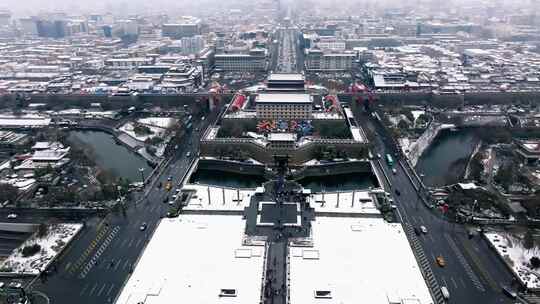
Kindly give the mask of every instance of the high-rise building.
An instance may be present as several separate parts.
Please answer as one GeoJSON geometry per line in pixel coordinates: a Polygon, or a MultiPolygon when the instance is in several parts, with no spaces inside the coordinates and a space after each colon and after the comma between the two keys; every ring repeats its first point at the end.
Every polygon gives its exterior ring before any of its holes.
{"type": "Polygon", "coordinates": [[[324,53],[323,51],[316,49],[309,49],[306,56],[305,61],[306,65],[306,69],[312,71],[339,71],[350,70],[355,56],[353,53],[324,53]]]}
{"type": "Polygon", "coordinates": [[[38,35],[37,24],[35,19],[33,18],[23,18],[19,19],[19,26],[20,30],[23,35],[37,36],[38,35]]]}
{"type": "Polygon", "coordinates": [[[67,22],[64,20],[57,20],[37,19],[36,21],[37,33],[39,37],[56,38],[62,38],[66,36],[67,30],[67,22]]]}
{"type": "Polygon", "coordinates": [[[5,26],[10,24],[11,22],[11,14],[9,11],[3,10],[5,11],[0,11],[0,26],[5,26]]]}
{"type": "Polygon", "coordinates": [[[195,54],[201,51],[204,47],[205,46],[204,39],[201,35],[195,35],[197,36],[189,37],[185,37],[181,39],[181,43],[182,53],[187,55],[188,54],[195,54]]]}

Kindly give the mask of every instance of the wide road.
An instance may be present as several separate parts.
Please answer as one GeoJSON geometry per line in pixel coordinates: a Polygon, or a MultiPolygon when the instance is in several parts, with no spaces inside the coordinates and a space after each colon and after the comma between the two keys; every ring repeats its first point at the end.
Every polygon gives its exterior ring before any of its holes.
{"type": "Polygon", "coordinates": [[[298,62],[297,55],[298,46],[297,39],[297,35],[298,31],[294,28],[284,28],[279,30],[280,32],[278,36],[280,40],[278,51],[276,73],[296,73],[299,67],[297,63],[298,62]]]}
{"type": "MultiPolygon", "coordinates": [[[[124,211],[114,212],[102,219],[96,217],[88,221],[86,227],[79,236],[59,259],[56,267],[50,267],[53,271],[46,276],[46,280],[36,280],[30,287],[47,295],[53,304],[70,303],[86,304],[107,303],[112,303],[120,291],[153,233],[160,220],[164,217],[169,209],[169,204],[162,202],[175,191],[167,192],[163,187],[159,189],[155,186],[148,190],[148,196],[137,204],[132,200],[124,211]],[[143,222],[147,224],[147,229],[141,232],[140,227],[143,222]]],[[[165,184],[169,176],[173,178],[173,184],[177,185],[197,154],[199,146],[199,133],[194,131],[193,135],[182,144],[171,162],[158,177],[154,185],[160,182],[165,184]],[[185,157],[189,150],[193,156],[185,157]]],[[[194,126],[204,132],[213,119],[196,122],[194,126]]],[[[142,192],[137,195],[142,197],[142,192]]]]}
{"type": "Polygon", "coordinates": [[[384,155],[389,153],[395,158],[395,146],[380,123],[370,116],[363,113],[356,112],[357,119],[366,131],[376,134],[372,143],[375,155],[379,153],[382,157],[376,166],[386,174],[390,181],[390,185],[387,185],[391,191],[402,221],[405,225],[409,224],[415,227],[425,226],[429,232],[421,234],[418,237],[439,286],[446,286],[450,293],[452,303],[515,303],[501,292],[501,285],[510,285],[512,278],[510,273],[492,250],[488,248],[486,241],[479,235],[469,239],[467,229],[461,225],[451,223],[444,219],[440,214],[424,205],[413,183],[418,187],[418,182],[406,166],[399,159],[393,167],[396,171],[395,175],[384,159],[384,155]],[[446,262],[446,267],[439,267],[436,263],[436,256],[443,256],[446,262]],[[400,195],[396,194],[395,190],[399,190],[400,195]]]}

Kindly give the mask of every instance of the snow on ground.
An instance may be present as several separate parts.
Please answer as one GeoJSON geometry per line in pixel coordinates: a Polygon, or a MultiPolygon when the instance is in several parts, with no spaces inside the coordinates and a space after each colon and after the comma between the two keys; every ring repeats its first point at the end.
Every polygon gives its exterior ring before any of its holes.
{"type": "Polygon", "coordinates": [[[540,247],[535,247],[531,249],[525,249],[522,244],[522,236],[520,236],[506,232],[487,232],[484,235],[498,254],[502,257],[505,262],[512,270],[514,274],[521,282],[529,288],[532,289],[540,288],[540,270],[533,270],[530,266],[530,259],[534,256],[540,257],[540,247]]]}
{"type": "Polygon", "coordinates": [[[179,120],[175,118],[161,117],[150,117],[146,118],[138,119],[137,122],[146,126],[151,130],[152,134],[144,135],[138,135],[133,131],[134,127],[134,122],[128,122],[120,127],[119,129],[139,141],[143,142],[149,138],[160,137],[165,133],[166,129],[172,127],[179,120]]]}
{"type": "Polygon", "coordinates": [[[412,116],[413,115],[415,122],[419,117],[420,115],[425,114],[425,111],[419,110],[414,110],[412,111],[411,112],[412,116]]]}
{"type": "Polygon", "coordinates": [[[134,132],[134,126],[133,122],[127,122],[127,123],[123,125],[118,129],[120,130],[139,141],[143,142],[148,139],[160,136],[165,132],[165,129],[153,126],[151,126],[147,125],[147,126],[150,130],[153,133],[146,135],[139,135],[134,132]]]}
{"type": "Polygon", "coordinates": [[[166,129],[171,127],[178,122],[178,119],[174,118],[166,117],[149,117],[147,118],[143,118],[138,120],[139,123],[149,126],[153,126],[161,128],[166,129]]]}
{"type": "Polygon", "coordinates": [[[398,138],[398,141],[401,147],[403,152],[406,154],[409,152],[409,148],[412,144],[414,142],[410,139],[406,137],[402,138],[398,138]]]}
{"type": "Polygon", "coordinates": [[[378,210],[372,197],[368,191],[347,191],[345,192],[330,192],[314,194],[309,197],[310,205],[314,208],[316,213],[343,213],[360,214],[381,215],[380,211],[378,210]]]}
{"type": "Polygon", "coordinates": [[[192,196],[187,206],[182,209],[186,210],[233,210],[240,211],[249,206],[251,198],[254,194],[254,190],[241,190],[209,186],[190,184],[183,186],[183,190],[196,190],[196,195],[192,196]]]}
{"type": "Polygon", "coordinates": [[[263,246],[242,246],[242,239],[244,235],[245,223],[241,216],[219,215],[190,215],[182,214],[178,218],[161,220],[153,236],[143,253],[135,269],[122,290],[116,304],[135,304],[139,303],[156,304],[165,304],[187,302],[193,304],[213,303],[226,304],[245,304],[259,303],[261,298],[265,255],[263,246]],[[234,296],[227,296],[227,290],[234,291],[234,296]]]}
{"type": "Polygon", "coordinates": [[[11,254],[0,266],[2,269],[10,268],[12,273],[20,273],[36,275],[45,270],[47,267],[77,234],[82,228],[83,224],[57,224],[53,225],[50,225],[48,235],[40,239],[35,233],[18,248],[14,250],[11,254]],[[41,246],[41,251],[34,255],[27,257],[22,257],[22,248],[33,244],[37,244],[41,246]]]}
{"type": "Polygon", "coordinates": [[[314,246],[310,248],[291,246],[289,255],[290,259],[288,273],[290,303],[359,303],[382,304],[394,303],[427,304],[434,303],[405,234],[400,224],[392,224],[378,218],[360,218],[318,217],[312,224],[312,235],[314,246]],[[316,298],[315,291],[325,292],[326,297],[316,298]]]}

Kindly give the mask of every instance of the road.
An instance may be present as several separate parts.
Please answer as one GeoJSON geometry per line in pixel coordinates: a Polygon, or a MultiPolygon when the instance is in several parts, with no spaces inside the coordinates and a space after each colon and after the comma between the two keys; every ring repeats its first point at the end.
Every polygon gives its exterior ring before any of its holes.
{"type": "Polygon", "coordinates": [[[298,72],[297,55],[298,46],[297,39],[297,30],[293,28],[285,28],[280,30],[279,37],[280,41],[278,51],[277,66],[275,72],[280,73],[294,73],[298,72]]]}
{"type": "MultiPolygon", "coordinates": [[[[510,285],[512,278],[510,273],[481,236],[477,235],[471,239],[468,238],[468,231],[461,225],[450,223],[435,212],[424,205],[412,182],[419,183],[406,174],[412,175],[410,169],[402,164],[397,164],[392,167],[396,169],[395,175],[385,161],[381,160],[376,166],[388,176],[391,185],[387,185],[391,190],[396,205],[404,225],[410,224],[414,227],[425,226],[429,232],[418,236],[428,263],[439,285],[448,287],[452,303],[514,303],[501,292],[501,285],[510,285]],[[446,267],[439,267],[435,260],[437,256],[443,256],[446,262],[446,267]],[[400,195],[396,195],[395,189],[400,190],[400,195]]],[[[395,148],[391,139],[385,136],[386,132],[380,124],[372,116],[356,112],[357,119],[367,131],[377,134],[374,138],[373,144],[374,154],[378,153],[383,156],[388,153],[395,155],[395,148]]]]}
{"type": "MultiPolygon", "coordinates": [[[[162,217],[164,217],[169,209],[169,205],[163,202],[171,193],[167,192],[163,187],[159,189],[155,186],[148,190],[148,197],[137,204],[131,201],[124,211],[113,212],[104,218],[95,217],[89,220],[81,234],[58,260],[56,267],[51,267],[52,273],[46,276],[45,280],[36,280],[31,287],[47,295],[53,303],[76,303],[80,304],[113,303],[128,277],[162,217]],[[140,227],[143,222],[148,224],[146,230],[141,231],[140,227]]],[[[198,154],[199,133],[195,132],[179,149],[176,155],[171,162],[158,177],[155,184],[161,182],[165,184],[169,176],[173,178],[173,185],[180,183],[180,179],[188,169],[193,159],[185,156],[189,150],[193,156],[198,154]]],[[[211,118],[193,125],[203,132],[211,122],[211,118]]]]}

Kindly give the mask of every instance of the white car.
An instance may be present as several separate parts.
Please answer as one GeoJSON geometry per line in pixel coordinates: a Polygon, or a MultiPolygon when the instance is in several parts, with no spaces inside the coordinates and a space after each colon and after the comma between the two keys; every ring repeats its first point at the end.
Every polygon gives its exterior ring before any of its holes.
{"type": "Polygon", "coordinates": [[[17,214],[11,213],[13,214],[9,214],[7,217],[7,219],[15,219],[19,216],[17,214]]]}
{"type": "Polygon", "coordinates": [[[422,225],[421,227],[420,225],[420,231],[421,229],[422,233],[427,234],[428,231],[426,227],[422,225]]]}

